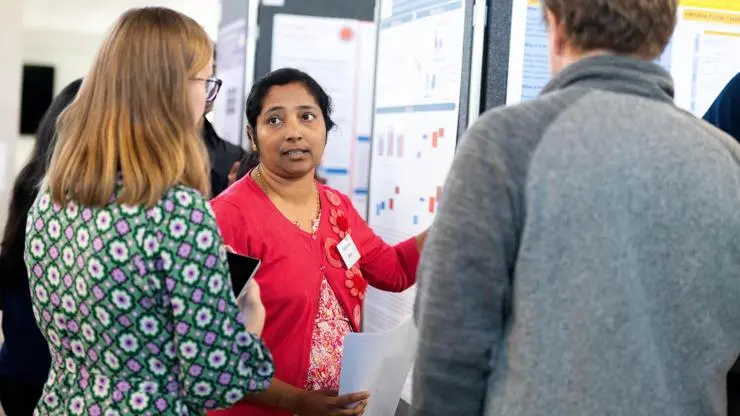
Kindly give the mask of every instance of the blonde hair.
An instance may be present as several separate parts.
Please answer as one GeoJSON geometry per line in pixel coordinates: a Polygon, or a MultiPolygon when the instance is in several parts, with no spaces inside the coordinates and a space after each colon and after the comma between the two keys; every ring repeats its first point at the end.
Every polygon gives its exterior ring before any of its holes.
{"type": "Polygon", "coordinates": [[[170,9],[150,7],[131,10],[122,15],[107,36],[75,100],[60,116],[58,123],[58,142],[53,155],[46,182],[54,201],[63,205],[71,201],[87,206],[104,206],[117,191],[117,180],[123,180],[116,202],[128,205],[154,205],[170,187],[180,184],[192,187],[208,196],[210,188],[208,155],[199,135],[190,104],[188,82],[211,61],[213,44],[201,26],[192,19],[170,9]]]}
{"type": "Polygon", "coordinates": [[[563,24],[568,40],[578,49],[585,52],[601,49],[625,55],[633,55],[651,59],[657,58],[666,47],[676,26],[678,0],[542,0],[543,5],[554,14],[559,23],[563,24]]]}

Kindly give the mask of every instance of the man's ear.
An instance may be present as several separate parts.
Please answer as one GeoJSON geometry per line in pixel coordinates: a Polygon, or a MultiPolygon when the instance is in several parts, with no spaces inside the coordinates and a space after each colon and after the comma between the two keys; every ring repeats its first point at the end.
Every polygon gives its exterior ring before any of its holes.
{"type": "Polygon", "coordinates": [[[545,12],[545,18],[551,40],[550,48],[553,48],[552,53],[557,56],[564,55],[567,44],[567,38],[563,22],[552,12],[552,10],[547,9],[545,12]]]}

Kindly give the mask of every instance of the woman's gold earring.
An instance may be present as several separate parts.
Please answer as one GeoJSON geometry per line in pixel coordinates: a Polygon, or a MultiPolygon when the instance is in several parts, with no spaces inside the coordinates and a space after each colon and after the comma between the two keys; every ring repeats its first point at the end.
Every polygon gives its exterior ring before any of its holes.
{"type": "Polygon", "coordinates": [[[252,150],[253,152],[257,152],[257,148],[255,144],[252,145],[252,150]]]}

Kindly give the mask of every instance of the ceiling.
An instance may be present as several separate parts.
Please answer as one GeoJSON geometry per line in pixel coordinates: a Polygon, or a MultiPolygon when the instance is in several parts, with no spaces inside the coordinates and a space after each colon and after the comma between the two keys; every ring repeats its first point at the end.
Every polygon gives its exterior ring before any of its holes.
{"type": "Polygon", "coordinates": [[[119,15],[131,7],[162,6],[172,8],[188,15],[201,23],[211,36],[215,39],[220,18],[221,9],[219,0],[70,0],[23,0],[23,19],[24,27],[28,30],[66,31],[88,33],[104,33],[119,15]]]}

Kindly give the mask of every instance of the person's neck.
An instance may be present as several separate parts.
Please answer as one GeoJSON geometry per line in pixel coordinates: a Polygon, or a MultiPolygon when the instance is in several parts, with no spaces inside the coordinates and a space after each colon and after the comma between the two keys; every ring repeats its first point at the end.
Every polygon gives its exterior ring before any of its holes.
{"type": "MultiPolygon", "coordinates": [[[[600,49],[583,52],[573,48],[569,48],[563,55],[560,63],[561,69],[554,71],[557,73],[574,64],[588,58],[603,56],[616,56],[615,52],[603,49],[600,49]]],[[[641,59],[649,59],[634,55],[627,55],[631,57],[641,59]]]]}
{"type": "Polygon", "coordinates": [[[265,184],[268,188],[268,191],[273,193],[281,199],[291,204],[302,205],[315,198],[316,186],[314,182],[314,170],[300,178],[296,179],[287,179],[273,173],[259,164],[256,171],[258,175],[260,174],[265,184]]]}

